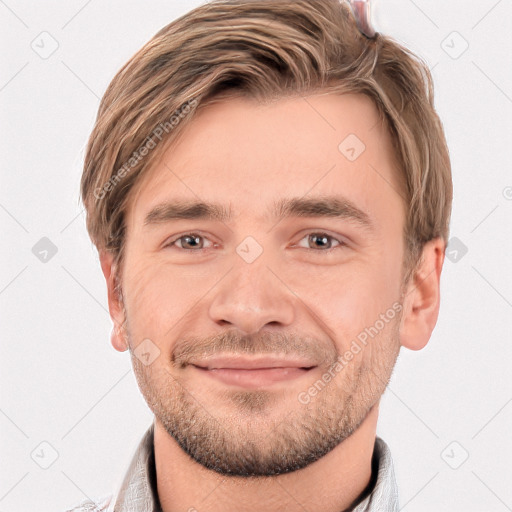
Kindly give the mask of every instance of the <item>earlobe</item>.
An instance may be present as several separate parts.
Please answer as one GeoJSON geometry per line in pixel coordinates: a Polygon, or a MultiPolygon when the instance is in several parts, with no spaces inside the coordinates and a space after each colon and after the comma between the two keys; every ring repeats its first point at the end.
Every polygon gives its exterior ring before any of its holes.
{"type": "Polygon", "coordinates": [[[112,346],[119,352],[125,352],[128,348],[126,340],[124,333],[123,328],[115,325],[112,329],[110,337],[112,346]]]}
{"type": "Polygon", "coordinates": [[[121,352],[126,351],[128,347],[126,338],[124,334],[125,312],[122,300],[116,285],[118,277],[113,255],[113,253],[101,251],[99,255],[102,271],[106,280],[108,296],[108,305],[111,318],[114,325],[111,334],[111,343],[114,348],[121,352]]]}
{"type": "Polygon", "coordinates": [[[444,260],[445,248],[445,241],[441,238],[437,238],[425,243],[422,254],[422,260],[415,273],[412,277],[404,296],[404,308],[400,336],[401,345],[412,350],[420,350],[427,344],[437,321],[440,304],[440,276],[444,260]]]}

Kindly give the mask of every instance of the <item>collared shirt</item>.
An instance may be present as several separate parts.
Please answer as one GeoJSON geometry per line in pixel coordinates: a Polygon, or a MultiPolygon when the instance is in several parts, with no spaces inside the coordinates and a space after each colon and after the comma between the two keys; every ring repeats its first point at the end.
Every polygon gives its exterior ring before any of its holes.
{"type": "MultiPolygon", "coordinates": [[[[154,422],[145,433],[137,448],[122,482],[117,492],[96,500],[87,500],[65,512],[161,512],[156,483],[156,473],[154,453],[154,422]]],[[[398,512],[399,508],[398,499],[398,492],[390,449],[380,437],[376,436],[372,461],[372,483],[362,499],[351,512],[398,512]]]]}

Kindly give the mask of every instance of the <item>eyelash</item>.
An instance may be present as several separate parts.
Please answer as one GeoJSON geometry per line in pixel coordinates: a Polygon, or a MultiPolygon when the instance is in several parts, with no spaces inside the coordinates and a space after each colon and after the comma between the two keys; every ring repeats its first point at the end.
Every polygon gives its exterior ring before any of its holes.
{"type": "MultiPolygon", "coordinates": [[[[301,241],[305,238],[311,235],[324,236],[328,238],[336,241],[340,245],[337,245],[328,249],[320,249],[308,248],[300,247],[300,248],[320,253],[327,253],[329,254],[333,251],[337,249],[341,249],[347,246],[345,242],[334,236],[324,232],[320,231],[313,231],[305,234],[300,240],[301,241]]],[[[204,239],[209,239],[204,236],[194,232],[190,232],[178,236],[173,239],[164,245],[164,248],[173,248],[174,244],[179,240],[188,236],[193,236],[200,237],[204,239]]],[[[191,249],[187,249],[176,247],[178,249],[188,252],[203,252],[211,248],[191,249]]]]}

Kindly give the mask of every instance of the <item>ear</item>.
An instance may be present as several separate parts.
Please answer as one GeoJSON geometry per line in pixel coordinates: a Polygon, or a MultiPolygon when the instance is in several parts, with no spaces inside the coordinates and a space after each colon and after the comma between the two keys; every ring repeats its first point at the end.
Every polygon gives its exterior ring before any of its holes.
{"type": "Polygon", "coordinates": [[[427,344],[437,321],[440,304],[440,277],[445,255],[446,244],[442,238],[436,238],[426,243],[422,252],[422,260],[407,286],[404,296],[404,309],[400,334],[401,345],[412,350],[420,350],[427,344]]]}
{"type": "Polygon", "coordinates": [[[123,352],[127,350],[128,344],[124,334],[125,311],[123,304],[122,297],[116,289],[116,284],[119,277],[117,274],[117,269],[114,263],[114,258],[112,253],[101,250],[99,254],[102,271],[106,280],[108,295],[108,303],[110,315],[114,325],[111,334],[111,343],[116,350],[123,352]]]}

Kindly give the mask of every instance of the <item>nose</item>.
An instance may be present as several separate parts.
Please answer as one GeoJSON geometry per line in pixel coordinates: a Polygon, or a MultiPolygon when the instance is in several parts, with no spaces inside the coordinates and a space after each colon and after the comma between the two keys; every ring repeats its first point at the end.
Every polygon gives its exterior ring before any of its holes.
{"type": "Polygon", "coordinates": [[[238,259],[229,273],[218,284],[214,289],[214,295],[209,308],[210,318],[219,325],[226,325],[237,328],[247,334],[256,333],[266,326],[290,326],[294,320],[294,294],[286,285],[275,270],[268,267],[266,261],[261,257],[251,263],[238,259]]]}

